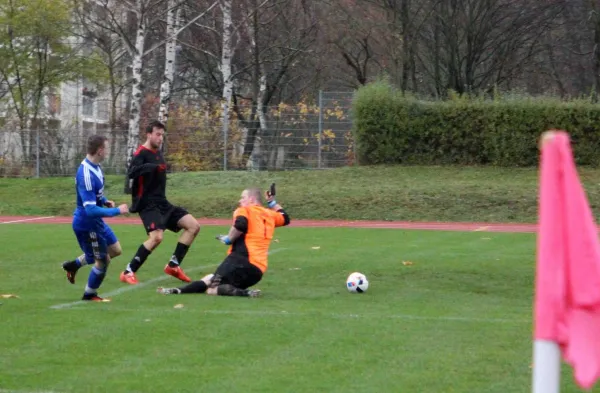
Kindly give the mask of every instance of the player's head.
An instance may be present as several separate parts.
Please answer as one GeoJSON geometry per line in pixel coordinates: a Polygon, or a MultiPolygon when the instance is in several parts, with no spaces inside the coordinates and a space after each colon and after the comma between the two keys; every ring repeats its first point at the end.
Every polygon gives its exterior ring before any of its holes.
{"type": "Polygon", "coordinates": [[[240,206],[244,207],[252,205],[262,205],[263,201],[262,200],[262,194],[260,189],[256,188],[248,188],[243,191],[239,202],[240,206]]]}
{"type": "Polygon", "coordinates": [[[92,135],[88,138],[87,145],[87,154],[94,157],[98,157],[98,162],[102,161],[108,154],[108,150],[107,137],[101,135],[92,135]]]}
{"type": "Polygon", "coordinates": [[[154,149],[158,149],[162,145],[165,131],[165,125],[158,121],[154,121],[149,124],[146,128],[147,143],[154,149]]]}

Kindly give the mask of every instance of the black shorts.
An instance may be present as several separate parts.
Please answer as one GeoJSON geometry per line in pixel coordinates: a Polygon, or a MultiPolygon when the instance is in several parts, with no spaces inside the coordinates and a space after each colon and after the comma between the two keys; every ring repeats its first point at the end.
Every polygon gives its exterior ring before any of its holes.
{"type": "Polygon", "coordinates": [[[263,273],[259,268],[249,262],[249,260],[245,257],[233,254],[229,254],[225,259],[218,267],[215,272],[215,276],[220,276],[220,284],[229,284],[241,289],[246,289],[257,284],[262,278],[263,273]]]}
{"type": "Polygon", "coordinates": [[[172,205],[168,202],[163,202],[159,203],[151,203],[138,213],[143,223],[147,233],[151,232],[158,229],[165,231],[167,229],[173,232],[178,232],[182,229],[177,225],[180,219],[186,215],[189,214],[187,210],[181,207],[172,205]]]}

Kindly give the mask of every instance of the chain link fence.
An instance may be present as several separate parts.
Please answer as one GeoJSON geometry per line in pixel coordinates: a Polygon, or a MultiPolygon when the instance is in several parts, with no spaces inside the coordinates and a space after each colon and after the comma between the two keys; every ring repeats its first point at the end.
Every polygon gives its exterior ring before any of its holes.
{"type": "MultiPolygon", "coordinates": [[[[326,169],[355,164],[355,146],[350,115],[352,92],[321,92],[315,104],[281,105],[263,108],[263,115],[258,113],[256,107],[240,103],[233,108],[226,139],[220,118],[220,105],[201,106],[171,111],[164,149],[171,172],[217,170],[271,170],[326,169]]],[[[127,130],[115,130],[84,127],[80,128],[61,128],[15,131],[0,129],[0,177],[30,177],[71,176],[85,156],[86,138],[95,133],[109,137],[109,155],[102,165],[104,172],[108,174],[122,174],[125,170],[127,158],[127,130]]]]}

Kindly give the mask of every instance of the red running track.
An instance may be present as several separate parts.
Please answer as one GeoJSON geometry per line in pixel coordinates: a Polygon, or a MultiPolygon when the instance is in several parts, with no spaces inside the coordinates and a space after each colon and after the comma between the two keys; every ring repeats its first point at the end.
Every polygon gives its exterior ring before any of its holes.
{"type": "MultiPolygon", "coordinates": [[[[298,219],[292,221],[292,226],[297,227],[332,227],[365,228],[399,229],[418,230],[461,231],[504,232],[533,233],[537,231],[537,224],[515,224],[493,223],[468,223],[460,222],[456,223],[436,222],[412,222],[390,221],[355,221],[333,220],[302,220],[298,219]]],[[[72,217],[39,216],[0,216],[0,224],[22,223],[39,224],[71,224],[72,217]]],[[[106,222],[110,224],[142,224],[138,216],[133,217],[127,217],[107,218],[106,222]]],[[[208,226],[213,225],[225,226],[230,225],[232,221],[228,219],[215,219],[203,218],[198,220],[199,224],[208,226]]]]}

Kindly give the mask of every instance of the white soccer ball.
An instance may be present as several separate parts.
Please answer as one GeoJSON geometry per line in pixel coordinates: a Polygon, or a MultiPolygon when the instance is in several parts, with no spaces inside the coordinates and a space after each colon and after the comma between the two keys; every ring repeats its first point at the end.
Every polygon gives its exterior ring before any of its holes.
{"type": "Polygon", "coordinates": [[[369,286],[369,282],[364,274],[357,272],[352,272],[348,277],[346,283],[347,290],[353,293],[362,293],[366,292],[369,286]]]}

